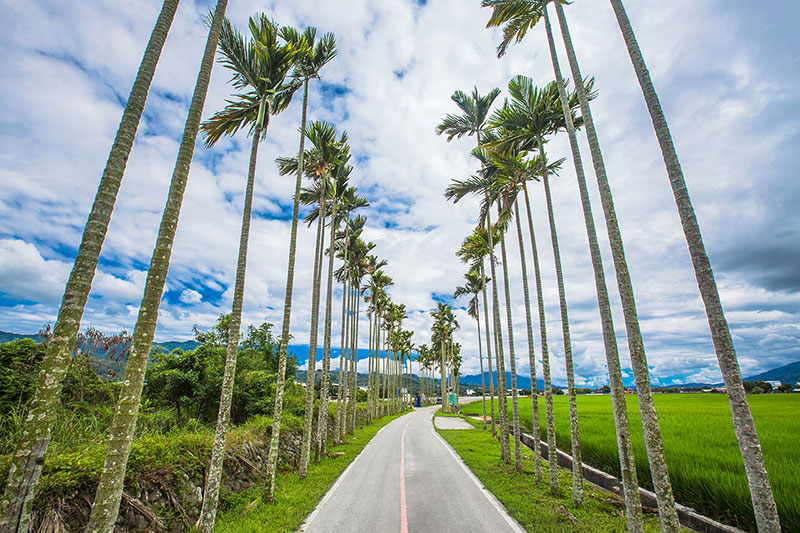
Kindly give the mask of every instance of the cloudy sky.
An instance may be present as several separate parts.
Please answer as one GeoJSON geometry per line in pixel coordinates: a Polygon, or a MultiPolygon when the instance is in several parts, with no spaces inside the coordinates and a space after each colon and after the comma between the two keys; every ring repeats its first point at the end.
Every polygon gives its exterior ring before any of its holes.
{"type": "MultiPolygon", "coordinates": [[[[794,27],[800,8],[795,2],[650,0],[629,3],[629,13],[668,119],[700,221],[745,376],[800,359],[800,121],[800,40],[794,27]]],[[[233,0],[227,14],[241,28],[260,8],[282,25],[313,26],[336,34],[340,54],[311,86],[310,119],[330,121],[349,134],[354,157],[353,183],[370,202],[365,238],[376,243],[375,253],[389,262],[385,270],[394,280],[391,297],[409,308],[407,323],[417,343],[427,342],[435,301],[449,298],[466,269],[453,254],[476,220],[477,201],[447,203],[441,194],[450,180],[466,178],[478,168],[468,155],[473,138],[448,143],[433,130],[441,117],[457,110],[449,98],[454,90],[505,88],[512,75],[526,74],[541,86],[553,79],[543,28],[535,29],[499,61],[494,52],[500,32],[483,28],[490,13],[475,0],[383,0],[264,2],[233,0]]],[[[54,319],[99,179],[143,50],[160,7],[158,0],[77,2],[0,0],[0,247],[0,330],[31,333],[54,319]]],[[[566,9],[584,75],[595,76],[599,96],[593,106],[633,280],[647,352],[655,383],[720,379],[707,324],[658,146],[609,3],[578,0],[566,9]]],[[[208,0],[182,0],[163,52],[122,185],[83,322],[109,332],[133,328],[161,213],[205,39],[202,17],[212,5],[208,0]]],[[[207,327],[230,308],[249,143],[242,133],[209,150],[197,145],[160,314],[156,340],[188,340],[193,326],[207,327]]],[[[273,120],[259,155],[245,305],[245,323],[281,322],[293,180],[277,175],[274,158],[297,153],[300,99],[273,120]]],[[[553,187],[579,383],[601,384],[605,370],[593,280],[573,169],[568,160],[553,187]]],[[[556,286],[542,190],[534,185],[533,196],[556,381],[564,376],[556,286]]],[[[308,342],[313,232],[304,226],[300,230],[292,323],[293,343],[308,342]]],[[[516,238],[509,241],[515,336],[520,373],[529,374],[516,238]]],[[[463,344],[464,373],[478,372],[476,324],[460,309],[457,340],[463,344]]],[[[231,91],[228,71],[215,67],[204,117],[221,108],[231,91]]],[[[581,140],[608,279],[614,278],[587,147],[581,140]]],[[[616,287],[610,286],[624,367],[628,365],[616,287]]],[[[551,158],[570,155],[562,135],[551,141],[551,158]]]]}

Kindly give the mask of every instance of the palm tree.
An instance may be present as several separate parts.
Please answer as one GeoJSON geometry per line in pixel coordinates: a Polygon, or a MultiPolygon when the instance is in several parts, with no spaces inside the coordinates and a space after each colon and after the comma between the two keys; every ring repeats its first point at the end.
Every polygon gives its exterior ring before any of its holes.
{"type": "Polygon", "coordinates": [[[354,312],[351,327],[350,366],[350,396],[348,426],[348,431],[352,436],[355,432],[357,408],[357,366],[358,344],[358,331],[362,290],[361,283],[366,272],[366,268],[364,262],[367,254],[375,245],[372,243],[365,243],[358,238],[354,250],[352,274],[353,279],[352,284],[354,291],[353,297],[354,305],[354,312]]]}
{"type": "MultiPolygon", "coordinates": [[[[554,82],[541,90],[535,87],[530,79],[523,76],[517,76],[508,84],[512,99],[493,115],[490,124],[496,129],[498,138],[488,144],[495,150],[490,151],[491,166],[498,168],[501,177],[509,181],[509,185],[515,192],[537,169],[541,172],[547,198],[549,198],[549,185],[547,176],[560,165],[560,161],[548,169],[544,149],[544,136],[557,132],[563,122],[565,114],[572,116],[572,108],[566,113],[561,113],[558,108],[557,89],[554,82]],[[525,150],[538,149],[539,154],[536,162],[522,160],[525,150]],[[507,151],[500,152],[501,147],[507,151]]],[[[567,376],[571,425],[571,438],[573,461],[573,498],[577,506],[583,503],[582,469],[576,393],[574,387],[574,370],[567,309],[552,205],[548,199],[548,215],[550,222],[561,309],[562,328],[567,376]]]]}
{"type": "MultiPolygon", "coordinates": [[[[467,135],[475,135],[478,148],[482,146],[482,136],[486,129],[486,123],[491,105],[500,92],[498,88],[492,89],[486,96],[480,96],[476,87],[471,97],[460,91],[456,91],[451,97],[463,112],[463,115],[447,115],[437,129],[437,134],[447,133],[448,141],[467,135]]],[[[508,428],[506,423],[507,419],[504,357],[502,351],[502,337],[499,324],[500,320],[496,296],[496,281],[493,285],[495,349],[497,360],[498,384],[500,405],[499,412],[501,431],[501,447],[503,459],[508,461],[509,457],[508,448],[508,428]]],[[[490,265],[492,270],[491,277],[497,280],[494,270],[494,245],[490,231],[489,236],[490,265]]],[[[482,217],[480,224],[491,228],[488,211],[484,221],[482,217]]]]}
{"type": "Polygon", "coordinates": [[[381,343],[381,329],[380,324],[388,299],[385,291],[387,287],[393,284],[392,280],[379,269],[386,265],[386,261],[378,259],[374,256],[367,256],[367,272],[370,276],[369,290],[370,294],[369,301],[374,319],[373,333],[374,357],[371,380],[369,387],[372,399],[372,417],[379,417],[380,381],[381,343]]]}
{"type": "MultiPolygon", "coordinates": [[[[327,122],[317,121],[308,125],[306,134],[314,147],[308,154],[309,164],[305,171],[316,177],[316,188],[301,190],[300,201],[318,199],[318,208],[305,218],[310,223],[317,220],[317,232],[315,262],[313,277],[311,324],[309,343],[308,370],[303,435],[299,471],[300,479],[306,478],[311,446],[313,415],[313,406],[316,372],[316,353],[317,347],[322,265],[322,255],[325,229],[326,208],[330,194],[330,174],[337,165],[346,163],[350,156],[346,133],[337,142],[335,128],[327,122]]],[[[290,169],[293,165],[292,161],[282,160],[280,162],[284,170],[290,169]]]]}
{"type": "MultiPolygon", "coordinates": [[[[509,202],[513,203],[520,255],[521,268],[526,317],[529,363],[531,375],[532,420],[533,432],[536,439],[540,439],[540,432],[538,410],[538,394],[536,388],[536,376],[532,320],[530,306],[530,301],[527,277],[527,270],[518,203],[516,196],[520,189],[525,191],[527,200],[527,190],[525,186],[527,179],[535,179],[535,171],[539,166],[538,160],[523,161],[520,153],[515,157],[511,157],[507,154],[490,152],[494,165],[500,165],[503,170],[503,180],[508,182],[505,187],[509,198],[509,202]]],[[[541,295],[541,282],[538,259],[538,254],[529,203],[528,204],[528,220],[533,252],[537,287],[537,294],[541,295]]],[[[534,446],[534,468],[537,482],[541,481],[541,453],[539,446],[534,446]]],[[[543,355],[547,358],[546,335],[546,329],[542,329],[542,337],[545,341],[542,346],[543,355]]],[[[543,301],[540,307],[540,324],[543,324],[543,301]]],[[[558,482],[554,472],[551,478],[558,482]]],[[[556,168],[561,162],[555,164],[550,168],[556,168]]]]}
{"type": "Polygon", "coordinates": [[[746,398],[734,345],[721,303],[713,271],[703,243],[701,233],[666,119],[623,4],[620,0],[610,0],[612,5],[650,114],[663,157],[692,261],[698,285],[705,307],[715,349],[731,407],[734,425],[748,479],[758,530],[766,532],[780,532],[779,516],[765,467],[759,439],[746,398]]]}
{"type": "Polygon", "coordinates": [[[332,60],[337,54],[335,39],[332,33],[325,34],[319,42],[315,43],[316,29],[309,26],[298,40],[292,28],[286,28],[281,35],[303,52],[296,62],[295,78],[303,82],[304,92],[300,132],[300,143],[296,168],[296,176],[290,237],[286,287],[279,352],[279,365],[276,381],[275,403],[273,415],[273,422],[267,466],[267,499],[272,500],[274,496],[274,487],[281,425],[288,343],[290,336],[290,323],[299,211],[299,202],[302,177],[305,171],[304,148],[306,126],[309,80],[318,78],[322,67],[332,60]]]}
{"type": "MultiPolygon", "coordinates": [[[[603,206],[628,333],[628,340],[638,392],[640,390],[639,402],[647,450],[663,528],[668,531],[677,531],[679,525],[666,466],[656,414],[651,395],[645,355],[635,311],[635,303],[610,190],[602,162],[602,157],[588,106],[589,97],[582,83],[576,83],[576,91],[581,109],[582,118],[585,122],[603,206]]],[[[564,83],[561,77],[546,8],[541,1],[516,2],[509,0],[484,0],[483,4],[494,7],[488,27],[508,23],[504,28],[504,40],[498,48],[498,54],[502,55],[513,38],[518,42],[524,37],[526,31],[544,17],[549,47],[561,101],[565,101],[564,83]]],[[[608,337],[614,332],[610,314],[604,307],[604,279],[597,275],[602,272],[599,253],[592,252],[593,264],[606,348],[607,360],[613,360],[613,346],[608,337]]],[[[584,195],[583,172],[574,132],[570,133],[571,116],[566,112],[567,106],[562,104],[581,193],[585,220],[590,218],[588,196],[584,195]]],[[[626,484],[626,503],[629,519],[629,527],[632,531],[641,529],[638,507],[639,503],[633,480],[623,474],[626,484]]],[[[632,449],[624,445],[625,431],[620,426],[624,403],[618,398],[613,402],[620,405],[615,410],[620,460],[633,464],[632,449]]],[[[562,28],[574,79],[582,81],[564,19],[562,28]]],[[[609,364],[610,381],[614,387],[617,364],[609,364]]],[[[593,224],[586,224],[592,251],[593,224]]],[[[560,3],[556,2],[559,18],[563,19],[560,3]]],[[[623,473],[632,470],[622,465],[623,473]]]]}
{"type": "Polygon", "coordinates": [[[29,414],[25,421],[9,473],[0,511],[0,527],[22,532],[29,528],[32,503],[49,443],[51,428],[60,397],[64,376],[71,361],[81,320],[124,172],[159,58],[180,0],[165,0],[146,47],[103,172],[95,199],[87,221],[75,261],[67,283],[51,339],[41,366],[29,414]]]}
{"type": "MultiPolygon", "coordinates": [[[[489,330],[489,324],[488,309],[486,291],[486,283],[491,280],[485,276],[484,259],[489,253],[487,240],[480,228],[476,228],[471,235],[466,238],[461,249],[457,253],[463,261],[473,260],[472,269],[477,268],[481,277],[482,295],[484,311],[484,320],[486,335],[487,358],[489,375],[490,399],[490,411],[492,414],[491,423],[493,436],[496,437],[496,428],[494,412],[494,381],[492,367],[491,337],[489,330]]],[[[485,416],[484,418],[484,428],[485,426],[485,416]]]]}
{"type": "Polygon", "coordinates": [[[483,415],[483,426],[486,430],[486,406],[485,387],[483,365],[481,342],[479,305],[478,293],[483,292],[485,285],[479,270],[472,269],[465,274],[466,283],[462,286],[457,287],[454,293],[455,300],[461,296],[472,295],[468,304],[468,314],[476,320],[478,336],[479,354],[479,360],[481,376],[483,415]]]}
{"type": "MultiPolygon", "coordinates": [[[[512,399],[512,429],[515,447],[514,448],[514,461],[515,469],[520,471],[522,467],[521,460],[521,446],[519,420],[518,397],[516,382],[516,366],[515,349],[511,303],[510,286],[508,272],[508,261],[505,240],[505,231],[502,231],[500,238],[501,252],[503,271],[503,275],[506,309],[507,328],[508,332],[509,358],[512,399]]],[[[509,198],[505,193],[502,202],[498,204],[498,214],[503,208],[508,209],[509,198]]]]}
{"type": "Polygon", "coordinates": [[[388,263],[384,260],[379,260],[375,255],[367,255],[365,260],[366,268],[366,274],[370,276],[369,284],[366,288],[369,293],[367,300],[369,304],[367,312],[370,321],[369,340],[369,347],[368,396],[368,420],[370,421],[376,416],[375,407],[377,403],[377,399],[375,396],[375,382],[376,364],[379,354],[379,347],[376,341],[379,331],[378,324],[379,304],[381,293],[386,285],[378,282],[381,276],[387,280],[389,279],[379,270],[388,263]]]}
{"type": "Polygon", "coordinates": [[[327,435],[329,377],[330,367],[330,356],[333,282],[336,232],[338,224],[337,211],[339,199],[343,197],[347,189],[349,175],[352,169],[343,162],[334,167],[332,174],[334,181],[331,193],[331,219],[330,242],[328,252],[329,256],[325,314],[324,323],[323,354],[323,366],[322,381],[320,391],[320,401],[317,436],[315,446],[315,462],[319,462],[320,456],[325,453],[325,447],[327,435]]]}
{"type": "Polygon", "coordinates": [[[251,17],[249,23],[251,38],[246,40],[226,18],[220,36],[220,47],[224,64],[233,74],[231,82],[236,89],[248,89],[247,93],[238,95],[223,109],[201,126],[208,147],[212,147],[224,134],[232,135],[241,128],[249,125],[253,138],[245,197],[235,284],[216,432],[204,495],[200,520],[201,530],[211,532],[215,521],[225,448],[225,440],[229,422],[241,323],[252,201],[259,142],[266,136],[270,115],[276,115],[287,108],[297,85],[287,85],[286,79],[297,51],[290,45],[280,45],[278,41],[278,26],[263,14],[258,17],[251,17]]]}
{"type": "Polygon", "coordinates": [[[349,378],[347,374],[343,374],[345,367],[345,357],[347,341],[349,313],[348,304],[350,300],[350,276],[352,260],[357,259],[356,253],[350,258],[351,241],[357,240],[363,229],[366,219],[360,216],[350,219],[350,215],[356,208],[369,206],[365,198],[357,196],[353,187],[347,189],[343,198],[341,207],[342,217],[345,222],[345,229],[338,242],[339,256],[343,263],[342,267],[336,272],[337,280],[342,283],[342,322],[340,359],[338,377],[337,413],[336,417],[337,425],[337,441],[344,439],[344,416],[346,405],[344,394],[350,389],[346,384],[349,378]]]}
{"type": "Polygon", "coordinates": [[[182,202],[208,87],[218,41],[228,0],[219,0],[214,13],[175,165],[154,251],[152,256],[126,367],[125,378],[110,431],[108,449],[99,487],[96,494],[87,530],[104,532],[112,529],[117,516],[123,489],[124,476],[138,412],[146,364],[151,350],[157,322],[158,310],[161,301],[182,202]]]}

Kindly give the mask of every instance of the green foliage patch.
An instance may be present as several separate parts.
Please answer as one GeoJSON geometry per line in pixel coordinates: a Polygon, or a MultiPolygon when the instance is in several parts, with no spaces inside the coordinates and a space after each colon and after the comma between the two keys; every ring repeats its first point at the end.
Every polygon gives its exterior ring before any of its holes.
{"type": "MultiPolygon", "coordinates": [[[[735,435],[727,396],[723,394],[658,394],[654,396],[662,432],[666,458],[677,502],[694,508],[702,513],[746,529],[755,530],[755,521],[745,472],[735,435]]],[[[800,431],[800,395],[784,394],[762,394],[748,398],[761,442],[767,468],[783,526],[791,531],[800,531],[800,446],[795,442],[800,431]]],[[[610,396],[578,396],[578,405],[583,461],[615,475],[619,475],[619,464],[610,396]]],[[[639,482],[643,487],[652,488],[637,400],[633,394],[626,397],[639,482]]],[[[554,398],[557,443],[560,449],[569,450],[570,436],[567,398],[554,398]]],[[[529,430],[532,426],[532,404],[528,397],[519,401],[520,420],[529,430]]],[[[539,401],[539,413],[543,440],[546,436],[544,401],[539,401]]],[[[482,413],[481,401],[465,406],[464,413],[482,413]]]]}
{"type": "MultiPolygon", "coordinates": [[[[560,495],[552,495],[549,490],[547,462],[543,464],[542,483],[536,484],[534,474],[534,465],[531,459],[523,458],[523,472],[517,472],[510,466],[501,462],[500,445],[492,436],[490,430],[481,430],[483,424],[465,417],[478,430],[470,431],[437,429],[438,433],[453,447],[488,490],[500,500],[512,516],[528,531],[557,532],[615,532],[628,530],[622,503],[615,497],[586,485],[585,504],[581,507],[574,507],[571,492],[572,482],[570,470],[559,469],[560,495]]],[[[657,532],[661,530],[657,517],[645,516],[645,531],[657,532]]]]}

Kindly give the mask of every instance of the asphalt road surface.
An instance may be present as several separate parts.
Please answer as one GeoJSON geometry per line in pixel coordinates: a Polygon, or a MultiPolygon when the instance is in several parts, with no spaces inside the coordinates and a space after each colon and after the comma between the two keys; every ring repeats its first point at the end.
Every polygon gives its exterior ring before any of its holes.
{"type": "Polygon", "coordinates": [[[420,409],[394,420],[380,431],[336,482],[307,519],[301,530],[308,532],[377,532],[381,533],[436,532],[520,532],[524,531],[502,506],[469,470],[448,444],[435,433],[431,419],[437,406],[420,409]]]}

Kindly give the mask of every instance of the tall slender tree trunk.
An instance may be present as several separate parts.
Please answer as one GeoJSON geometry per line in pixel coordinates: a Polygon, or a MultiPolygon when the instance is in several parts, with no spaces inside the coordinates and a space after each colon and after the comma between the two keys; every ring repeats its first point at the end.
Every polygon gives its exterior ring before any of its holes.
{"type": "Polygon", "coordinates": [[[279,365],[276,380],[276,388],[272,427],[267,465],[267,499],[271,502],[274,498],[274,485],[276,472],[282,415],[283,399],[285,387],[285,377],[287,365],[287,355],[290,332],[290,324],[297,239],[297,229],[299,217],[299,208],[302,177],[304,170],[304,151],[305,131],[307,118],[308,88],[309,79],[305,79],[300,132],[301,133],[298,157],[298,166],[293,199],[293,210],[290,237],[285,295],[279,351],[279,365]]]}
{"type": "Polygon", "coordinates": [[[521,458],[521,449],[518,400],[517,390],[515,350],[511,304],[511,300],[508,271],[508,261],[505,240],[505,235],[503,232],[500,239],[501,254],[503,265],[503,276],[505,296],[509,351],[509,360],[511,384],[512,402],[512,429],[514,441],[514,465],[516,470],[520,471],[522,467],[521,458]]]}
{"type": "Polygon", "coordinates": [[[388,327],[388,322],[385,322],[384,341],[384,375],[383,379],[384,385],[384,414],[390,414],[389,407],[390,396],[389,389],[390,354],[389,338],[390,330],[388,327]]]}
{"type": "Polygon", "coordinates": [[[482,290],[486,339],[487,356],[489,376],[490,396],[491,425],[493,437],[496,437],[496,428],[494,406],[494,381],[492,367],[491,337],[490,333],[489,324],[488,308],[486,292],[486,279],[483,259],[481,259],[480,269],[482,281],[482,290]]]}
{"type": "Polygon", "coordinates": [[[493,230],[490,217],[490,206],[487,206],[486,220],[487,224],[491,275],[493,282],[493,302],[495,345],[495,350],[497,362],[498,384],[499,393],[498,402],[498,408],[500,428],[501,454],[503,461],[510,464],[509,437],[507,418],[508,404],[507,406],[506,392],[505,369],[500,315],[499,306],[498,287],[494,253],[493,230]]]}
{"type": "Polygon", "coordinates": [[[354,435],[357,415],[357,393],[358,389],[357,382],[357,361],[358,339],[358,329],[360,305],[360,297],[359,292],[360,284],[360,280],[356,280],[358,284],[354,291],[355,308],[355,312],[353,320],[353,333],[352,340],[353,348],[351,356],[352,382],[351,380],[352,406],[350,411],[349,430],[350,434],[354,435]]]}
{"type": "MultiPolygon", "coordinates": [[[[541,272],[530,204],[530,199],[528,194],[527,185],[523,182],[523,190],[526,202],[526,207],[533,258],[537,297],[537,301],[543,369],[543,380],[545,399],[546,423],[546,433],[548,448],[548,461],[549,465],[548,472],[551,492],[555,494],[559,493],[558,467],[557,462],[553,462],[554,455],[550,455],[551,451],[555,454],[556,444],[550,366],[549,349],[548,345],[545,309],[544,305],[541,272]]],[[[541,437],[537,435],[537,440],[541,437]]]]}
{"type": "Polygon", "coordinates": [[[313,419],[313,408],[316,377],[316,357],[318,334],[319,308],[322,262],[322,249],[324,240],[326,211],[325,177],[324,176],[320,189],[319,211],[315,257],[313,276],[311,325],[309,341],[309,354],[307,364],[307,379],[303,434],[301,445],[301,455],[298,475],[302,479],[306,478],[310,454],[313,419]]]}
{"type": "Polygon", "coordinates": [[[220,0],[217,4],[204,52],[175,165],[154,251],[152,256],[126,367],[125,376],[109,435],[109,442],[103,470],[86,531],[99,532],[111,531],[116,520],[124,486],[124,477],[136,423],[147,362],[151,350],[157,322],[159,308],[168,271],[170,258],[193,153],[205,101],[220,31],[228,0],[220,0]]]}
{"type": "Polygon", "coordinates": [[[323,345],[323,368],[320,398],[317,439],[315,453],[315,463],[319,462],[320,457],[326,453],[326,449],[328,414],[328,398],[330,374],[332,310],[334,254],[336,227],[337,200],[334,189],[332,201],[332,206],[328,264],[325,318],[323,345]]]}
{"type": "MultiPolygon", "coordinates": [[[[346,390],[344,382],[345,378],[344,371],[345,337],[346,327],[346,312],[347,278],[345,277],[342,286],[342,296],[341,333],[340,356],[338,375],[337,415],[337,423],[336,440],[337,444],[344,440],[343,419],[344,407],[345,405],[343,396],[346,390]]],[[[345,269],[348,261],[345,258],[345,269]]]]}
{"type": "Polygon", "coordinates": [[[764,532],[780,532],[779,516],[765,466],[759,439],[746,398],[733,342],[721,303],[713,271],[702,240],[702,236],[667,122],[631,25],[621,0],[610,0],[612,5],[650,114],[668,174],[692,261],[698,285],[705,307],[716,353],[731,407],[736,436],[740,447],[751,493],[758,530],[764,532]]]}
{"type": "Polygon", "coordinates": [[[443,337],[440,343],[440,362],[441,384],[442,411],[445,413],[449,412],[448,408],[449,398],[447,391],[446,369],[445,362],[445,339],[443,337]]]}
{"type": "Polygon", "coordinates": [[[557,2],[556,11],[571,70],[575,83],[593,162],[611,248],[626,327],[632,368],[637,388],[637,395],[654,489],[658,500],[659,512],[663,530],[671,532],[679,531],[680,527],[665,458],[657,414],[653,401],[645,351],[636,310],[634,293],[625,255],[622,237],[617,220],[611,191],[607,178],[601,150],[582,80],[581,74],[563,10],[557,2]]]}
{"type": "Polygon", "coordinates": [[[351,302],[352,288],[351,284],[352,280],[349,280],[347,288],[347,293],[342,295],[346,302],[345,337],[343,369],[342,370],[345,374],[345,383],[344,381],[345,390],[343,398],[343,406],[340,432],[344,441],[347,429],[347,414],[351,400],[350,389],[350,385],[351,377],[349,367],[349,353],[351,348],[350,339],[350,325],[352,318],[351,302]]]}
{"type": "Polygon", "coordinates": [[[228,426],[229,422],[241,326],[247,255],[258,145],[262,131],[255,127],[244,204],[239,250],[226,355],[215,436],[210,464],[206,481],[200,520],[200,529],[205,532],[212,532],[216,516],[228,426]]]}
{"type": "Polygon", "coordinates": [[[476,301],[476,321],[478,338],[479,354],[479,360],[481,376],[482,395],[483,417],[483,429],[486,430],[486,406],[485,383],[483,366],[481,341],[480,318],[479,305],[477,299],[477,294],[475,295],[476,301]]]}
{"type": "Polygon", "coordinates": [[[368,424],[372,422],[372,381],[373,359],[373,340],[372,336],[373,330],[373,318],[369,311],[368,307],[367,314],[369,327],[368,334],[368,362],[367,385],[367,409],[366,411],[368,424]]]}
{"type": "Polygon", "coordinates": [[[601,321],[615,423],[624,499],[626,507],[628,528],[630,532],[643,531],[643,522],[641,504],[638,491],[638,479],[627,414],[627,408],[615,333],[602,260],[599,246],[578,142],[555,47],[549,20],[546,19],[546,31],[550,53],[562,107],[577,179],[595,280],[595,284],[601,321]]]}
{"type": "Polygon", "coordinates": [[[542,476],[541,455],[541,448],[538,444],[541,437],[540,434],[538,410],[538,394],[537,390],[533,332],[531,309],[525,253],[518,202],[515,198],[514,204],[516,225],[519,248],[525,309],[531,384],[532,418],[532,426],[534,438],[537,444],[534,448],[534,464],[535,478],[538,484],[541,480],[542,476]]]}
{"type": "Polygon", "coordinates": [[[67,283],[58,315],[42,364],[28,415],[24,423],[10,469],[0,512],[0,531],[25,533],[29,527],[32,503],[51,436],[51,429],[59,403],[65,373],[71,362],[78,331],[124,172],[159,58],[178,5],[178,0],[165,0],[147,44],[112,146],[83,234],[76,258],[67,283]]]}
{"type": "MultiPolygon", "coordinates": [[[[573,468],[573,501],[576,506],[583,505],[584,497],[580,440],[576,396],[574,384],[574,374],[570,333],[564,284],[558,241],[548,177],[545,164],[542,174],[542,180],[544,185],[555,265],[561,313],[562,330],[568,388],[573,468]]],[[[539,144],[539,150],[542,158],[544,158],[543,144],[540,137],[539,144]]],[[[556,457],[556,449],[550,450],[552,459],[556,457]]],[[[557,461],[551,461],[550,466],[557,468],[557,461]]]]}

